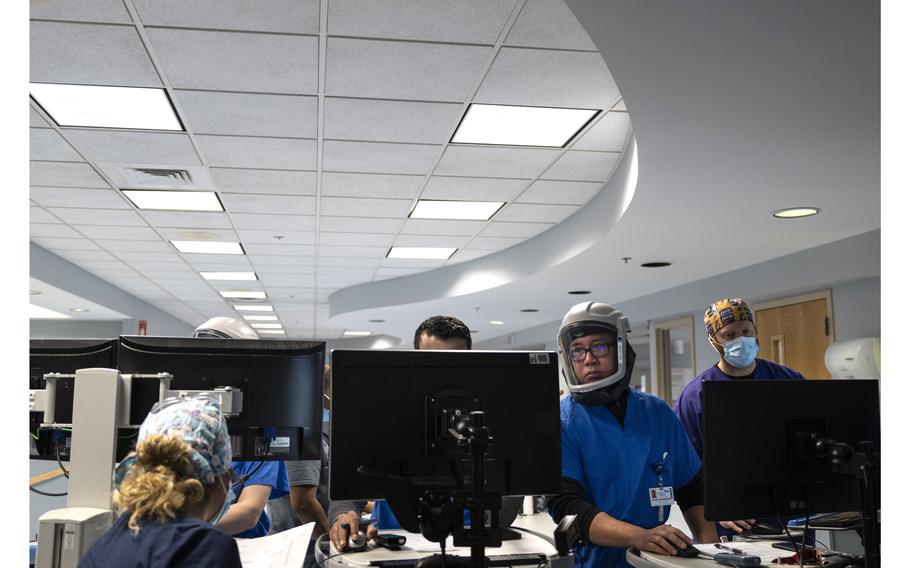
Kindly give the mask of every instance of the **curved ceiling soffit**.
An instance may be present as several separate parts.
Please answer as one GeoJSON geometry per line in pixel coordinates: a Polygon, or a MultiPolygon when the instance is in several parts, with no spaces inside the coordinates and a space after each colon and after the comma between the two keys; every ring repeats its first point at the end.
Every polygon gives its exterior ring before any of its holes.
{"type": "Polygon", "coordinates": [[[512,247],[477,259],[397,278],[354,285],[337,291],[329,297],[330,317],[363,310],[410,304],[460,296],[489,290],[547,270],[576,256],[593,246],[607,235],[626,211],[634,195],[638,178],[637,145],[633,134],[614,173],[596,196],[569,218],[544,232],[512,247]]]}

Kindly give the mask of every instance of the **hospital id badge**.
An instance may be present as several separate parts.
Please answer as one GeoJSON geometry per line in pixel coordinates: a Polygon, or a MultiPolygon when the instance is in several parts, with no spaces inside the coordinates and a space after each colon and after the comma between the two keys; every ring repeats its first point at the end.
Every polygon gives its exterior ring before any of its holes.
{"type": "Polygon", "coordinates": [[[660,507],[672,505],[674,501],[673,487],[666,487],[660,486],[658,487],[653,487],[649,489],[650,502],[652,507],[660,507]]]}

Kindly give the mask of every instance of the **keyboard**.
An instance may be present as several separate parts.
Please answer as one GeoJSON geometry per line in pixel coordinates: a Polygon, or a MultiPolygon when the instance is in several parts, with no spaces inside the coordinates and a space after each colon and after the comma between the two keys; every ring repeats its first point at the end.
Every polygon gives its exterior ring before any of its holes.
{"type": "MultiPolygon", "coordinates": [[[[487,556],[488,561],[487,565],[491,567],[503,567],[510,566],[531,565],[535,566],[546,562],[546,555],[538,553],[517,553],[515,554],[493,555],[487,556]]],[[[370,566],[374,566],[382,568],[406,568],[416,566],[418,559],[375,560],[370,562],[370,566]]]]}

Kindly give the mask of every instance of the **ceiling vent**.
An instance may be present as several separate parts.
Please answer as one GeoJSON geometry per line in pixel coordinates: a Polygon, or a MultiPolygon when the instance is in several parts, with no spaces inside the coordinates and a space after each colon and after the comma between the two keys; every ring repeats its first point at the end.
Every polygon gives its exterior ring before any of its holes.
{"type": "Polygon", "coordinates": [[[193,179],[189,171],[182,169],[133,168],[124,168],[124,174],[131,186],[184,188],[193,184],[193,179]]]}
{"type": "Polygon", "coordinates": [[[95,163],[110,179],[115,187],[122,189],[132,188],[137,189],[204,190],[209,191],[217,189],[207,169],[203,166],[186,166],[170,164],[149,164],[95,163]]]}

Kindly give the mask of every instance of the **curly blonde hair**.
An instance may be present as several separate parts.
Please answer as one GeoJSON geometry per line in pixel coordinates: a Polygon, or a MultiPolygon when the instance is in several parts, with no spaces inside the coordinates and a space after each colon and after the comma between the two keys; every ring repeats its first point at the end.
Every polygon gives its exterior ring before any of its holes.
{"type": "Polygon", "coordinates": [[[128,525],[134,536],[140,531],[139,519],[148,518],[163,522],[175,517],[177,511],[187,504],[193,504],[202,500],[205,494],[205,489],[201,481],[197,479],[191,462],[189,458],[191,447],[179,437],[154,434],[139,442],[136,449],[136,461],[121,484],[115,498],[115,504],[121,509],[131,513],[128,525]]]}

